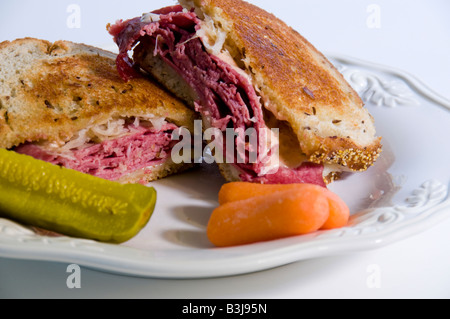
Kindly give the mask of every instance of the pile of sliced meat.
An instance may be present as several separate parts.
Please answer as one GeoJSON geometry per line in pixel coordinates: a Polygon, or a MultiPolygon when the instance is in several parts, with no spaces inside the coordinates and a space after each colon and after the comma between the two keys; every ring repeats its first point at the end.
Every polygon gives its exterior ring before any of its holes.
{"type": "Polygon", "coordinates": [[[160,129],[150,128],[142,126],[133,129],[133,133],[114,139],[105,141],[101,143],[89,143],[82,146],[82,147],[63,152],[53,151],[47,148],[34,144],[24,144],[15,149],[16,152],[34,157],[34,158],[77,171],[113,181],[118,180],[128,174],[144,168],[151,168],[164,162],[170,157],[170,153],[173,146],[172,133],[177,127],[172,124],[166,124],[160,129]]]}
{"type": "MultiPolygon", "coordinates": [[[[209,119],[213,126],[225,132],[226,128],[243,129],[253,128],[258,132],[266,128],[260,99],[248,77],[237,71],[235,67],[216,56],[207,52],[200,38],[196,35],[201,22],[195,13],[184,10],[181,6],[167,7],[152,13],[159,16],[150,22],[140,17],[126,21],[119,21],[109,29],[119,47],[120,52],[117,61],[118,70],[124,80],[128,80],[139,72],[133,67],[133,63],[128,54],[139,43],[148,43],[152,54],[158,55],[161,59],[175,70],[195,91],[200,99],[196,103],[197,111],[209,119]]],[[[323,178],[323,166],[310,163],[305,163],[296,168],[281,167],[274,173],[265,174],[264,157],[258,156],[258,162],[233,163],[240,173],[240,178],[244,181],[264,183],[312,183],[325,186],[323,178]]]]}

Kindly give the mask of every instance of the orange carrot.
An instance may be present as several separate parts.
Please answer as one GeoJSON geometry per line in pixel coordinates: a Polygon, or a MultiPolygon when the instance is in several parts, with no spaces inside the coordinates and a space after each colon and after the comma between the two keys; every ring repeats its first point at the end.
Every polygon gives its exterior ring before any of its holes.
{"type": "Polygon", "coordinates": [[[308,184],[264,184],[260,184],[245,182],[231,182],[223,185],[219,193],[219,204],[222,205],[229,202],[243,200],[263,195],[268,195],[278,191],[295,190],[301,191],[308,188],[314,187],[324,191],[327,190],[319,186],[308,184]]]}
{"type": "Polygon", "coordinates": [[[337,195],[330,191],[326,193],[329,201],[329,209],[330,215],[327,221],[321,228],[321,230],[328,230],[340,228],[347,226],[349,222],[350,216],[350,212],[349,208],[343,200],[337,195]]]}
{"type": "Polygon", "coordinates": [[[266,195],[253,197],[249,199],[234,201],[224,204],[215,209],[210,219],[207,230],[208,238],[216,247],[224,247],[235,246],[307,234],[319,230],[329,218],[329,201],[327,196],[323,196],[323,190],[315,187],[307,187],[301,192],[294,190],[281,191],[266,195]]]}
{"type": "Polygon", "coordinates": [[[321,229],[326,230],[341,228],[348,224],[350,216],[350,212],[348,207],[344,201],[336,194],[325,188],[310,184],[291,184],[283,185],[257,184],[245,182],[234,182],[223,185],[219,193],[219,204],[223,205],[230,202],[244,200],[259,196],[266,196],[281,191],[296,190],[302,192],[308,189],[313,188],[323,192],[323,196],[327,196],[329,198],[330,210],[330,215],[329,219],[321,229]]]}

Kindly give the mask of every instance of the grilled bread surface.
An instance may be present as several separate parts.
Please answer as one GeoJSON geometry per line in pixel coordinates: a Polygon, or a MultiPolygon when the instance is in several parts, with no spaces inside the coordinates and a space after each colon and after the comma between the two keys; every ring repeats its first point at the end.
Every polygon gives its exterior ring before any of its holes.
{"type": "MultiPolygon", "coordinates": [[[[0,147],[9,149],[27,142],[45,142],[63,144],[68,141],[80,131],[91,125],[102,124],[113,118],[152,117],[156,119],[162,118],[181,127],[185,127],[192,131],[196,114],[158,84],[146,78],[138,78],[125,83],[116,71],[115,54],[88,45],[63,41],[53,43],[43,40],[31,38],[24,38],[0,43],[0,147]]],[[[176,164],[170,160],[152,169],[142,169],[122,178],[119,182],[126,183],[148,182],[180,172],[193,166],[189,164],[176,164]]]]}
{"type": "Polygon", "coordinates": [[[89,125],[105,123],[113,117],[131,117],[152,115],[156,118],[165,118],[169,122],[192,129],[194,120],[196,115],[179,100],[163,89],[156,83],[145,78],[124,82],[117,72],[114,54],[91,46],[64,41],[52,43],[38,39],[26,38],[0,44],[0,148],[11,148],[26,142],[48,141],[53,142],[64,142],[70,140],[75,134],[89,125]]]}
{"type": "Polygon", "coordinates": [[[359,96],[327,58],[302,36],[278,18],[258,7],[241,0],[196,0],[180,2],[189,9],[193,4],[198,16],[211,18],[219,32],[225,32],[227,36],[224,48],[228,50],[237,62],[242,61],[241,65],[251,76],[262,97],[265,108],[271,111],[276,118],[289,124],[298,138],[302,152],[314,163],[336,164],[354,171],[364,171],[374,163],[379,156],[382,148],[381,138],[377,136],[373,117],[368,112],[359,96]]]}

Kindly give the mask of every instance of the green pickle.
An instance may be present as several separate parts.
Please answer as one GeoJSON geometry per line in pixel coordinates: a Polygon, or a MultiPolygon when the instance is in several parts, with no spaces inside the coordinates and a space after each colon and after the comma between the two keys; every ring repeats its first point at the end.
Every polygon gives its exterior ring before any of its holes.
{"type": "Polygon", "coordinates": [[[135,237],[148,223],[155,209],[157,194],[154,188],[136,184],[129,184],[125,185],[105,180],[75,171],[50,164],[25,155],[21,155],[11,151],[0,149],[0,217],[11,219],[26,225],[37,227],[71,237],[87,239],[110,243],[123,243],[135,237]]]}

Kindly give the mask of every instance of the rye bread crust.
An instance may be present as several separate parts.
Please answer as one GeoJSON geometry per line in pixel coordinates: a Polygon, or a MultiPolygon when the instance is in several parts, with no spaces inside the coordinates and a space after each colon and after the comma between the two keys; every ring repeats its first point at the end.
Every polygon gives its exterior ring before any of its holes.
{"type": "MultiPolygon", "coordinates": [[[[124,82],[117,72],[115,61],[115,54],[87,45],[63,41],[53,43],[43,40],[31,38],[26,38],[0,43],[0,148],[10,149],[26,142],[40,142],[44,141],[60,143],[66,142],[82,129],[94,124],[103,124],[115,117],[133,117],[154,115],[156,119],[161,118],[192,131],[196,114],[178,99],[166,91],[158,84],[144,77],[124,82]]],[[[170,160],[152,169],[142,169],[122,178],[119,183],[146,183],[184,171],[193,166],[189,164],[176,164],[170,160]]]]}
{"type": "Polygon", "coordinates": [[[297,136],[303,153],[314,163],[337,164],[354,171],[364,171],[374,164],[382,151],[381,138],[376,136],[374,119],[369,113],[360,97],[328,59],[301,35],[275,16],[258,7],[241,0],[203,0],[185,1],[181,0],[181,4],[188,8],[194,7],[201,18],[207,16],[214,20],[216,28],[228,34],[225,45],[237,61],[243,60],[243,66],[251,76],[265,103],[265,108],[269,110],[280,120],[288,122],[297,136]]]}
{"type": "Polygon", "coordinates": [[[91,46],[64,41],[52,43],[44,40],[26,38],[0,44],[0,147],[8,149],[26,142],[48,141],[53,142],[64,142],[89,125],[103,123],[115,116],[126,117],[153,115],[157,118],[166,118],[169,122],[192,129],[196,114],[158,84],[144,77],[124,82],[118,74],[115,63],[115,54],[91,46]]]}

